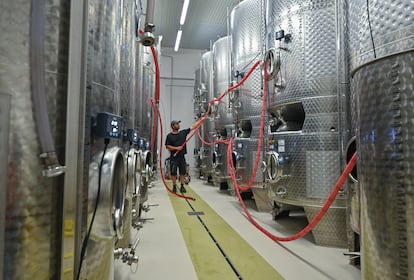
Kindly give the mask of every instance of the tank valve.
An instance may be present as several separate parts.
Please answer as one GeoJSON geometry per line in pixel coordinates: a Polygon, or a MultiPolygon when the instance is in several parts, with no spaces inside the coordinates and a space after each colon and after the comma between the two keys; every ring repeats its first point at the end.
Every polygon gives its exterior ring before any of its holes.
{"type": "Polygon", "coordinates": [[[344,252],[343,255],[351,257],[349,258],[351,259],[360,258],[360,252],[344,252]]]}
{"type": "Polygon", "coordinates": [[[114,256],[117,260],[118,259],[122,260],[123,263],[128,263],[126,264],[131,265],[134,263],[138,263],[139,261],[139,260],[138,256],[135,256],[135,252],[132,250],[129,252],[125,251],[121,248],[118,248],[114,250],[114,256]]]}
{"type": "Polygon", "coordinates": [[[114,256],[117,260],[118,259],[122,256],[123,252],[123,249],[121,248],[117,248],[115,249],[114,250],[114,256]]]}
{"type": "Polygon", "coordinates": [[[134,223],[133,226],[135,229],[139,229],[143,228],[143,224],[142,221],[138,221],[134,223]]]}
{"type": "Polygon", "coordinates": [[[283,187],[281,187],[277,189],[275,195],[276,193],[276,196],[282,197],[282,198],[286,196],[287,194],[287,189],[283,187]]]}
{"type": "Polygon", "coordinates": [[[154,44],[155,40],[155,38],[153,34],[149,32],[146,32],[142,35],[141,40],[142,44],[145,46],[152,46],[154,44]]]}

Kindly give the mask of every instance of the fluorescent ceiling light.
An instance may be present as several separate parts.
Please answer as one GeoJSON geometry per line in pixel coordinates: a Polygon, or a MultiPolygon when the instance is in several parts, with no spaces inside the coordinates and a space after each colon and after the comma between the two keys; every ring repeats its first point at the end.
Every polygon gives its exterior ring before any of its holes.
{"type": "Polygon", "coordinates": [[[184,25],[185,19],[186,19],[186,15],[188,10],[190,0],[184,0],[183,6],[180,19],[180,25],[184,25]]]}
{"type": "Polygon", "coordinates": [[[182,29],[178,30],[175,44],[174,51],[177,52],[180,44],[182,34],[182,30],[180,30],[182,29]]]}

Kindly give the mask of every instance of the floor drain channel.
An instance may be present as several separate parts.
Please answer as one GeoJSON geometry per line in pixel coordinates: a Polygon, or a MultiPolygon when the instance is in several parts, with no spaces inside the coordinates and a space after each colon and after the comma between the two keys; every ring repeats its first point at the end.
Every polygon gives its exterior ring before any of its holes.
{"type": "Polygon", "coordinates": [[[204,215],[204,212],[200,211],[191,211],[193,212],[188,212],[186,213],[190,216],[195,216],[196,215],[197,216],[204,215]]]}
{"type": "Polygon", "coordinates": [[[188,215],[193,216],[197,216],[198,219],[205,229],[212,240],[223,256],[227,263],[228,263],[238,279],[242,279],[241,275],[239,273],[232,263],[213,235],[210,231],[207,226],[201,218],[200,215],[204,215],[204,212],[200,211],[196,211],[188,200],[189,199],[185,199],[188,204],[193,211],[191,212],[187,212],[188,215]]]}

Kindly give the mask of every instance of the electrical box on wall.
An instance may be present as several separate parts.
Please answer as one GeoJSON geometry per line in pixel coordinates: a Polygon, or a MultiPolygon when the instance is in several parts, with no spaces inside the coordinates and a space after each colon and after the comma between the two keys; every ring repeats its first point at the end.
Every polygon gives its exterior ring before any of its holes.
{"type": "Polygon", "coordinates": [[[284,38],[285,37],[284,30],[280,30],[275,33],[275,38],[276,40],[280,40],[284,38]]]}
{"type": "Polygon", "coordinates": [[[127,129],[126,135],[127,141],[128,141],[133,144],[139,144],[139,138],[140,140],[139,136],[138,131],[137,131],[134,129],[127,129]]]}
{"type": "Polygon", "coordinates": [[[106,113],[98,113],[97,116],[97,120],[96,135],[97,137],[108,138],[120,138],[122,134],[122,117],[120,116],[104,112],[106,113]]]}

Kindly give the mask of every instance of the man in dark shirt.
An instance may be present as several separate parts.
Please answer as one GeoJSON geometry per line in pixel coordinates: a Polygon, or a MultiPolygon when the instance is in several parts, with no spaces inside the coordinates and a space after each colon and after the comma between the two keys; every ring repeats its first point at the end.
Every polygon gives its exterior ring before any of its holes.
{"type": "Polygon", "coordinates": [[[179,170],[180,180],[181,185],[180,192],[185,194],[186,190],[184,184],[184,177],[186,170],[186,166],[185,155],[187,152],[186,145],[183,146],[187,136],[190,132],[192,130],[198,127],[203,119],[199,119],[191,125],[191,127],[180,131],[180,121],[174,120],[171,122],[171,126],[172,132],[167,135],[165,142],[166,149],[170,151],[170,157],[171,177],[173,185],[173,192],[177,191],[176,181],[177,177],[177,169],[179,170]]]}

